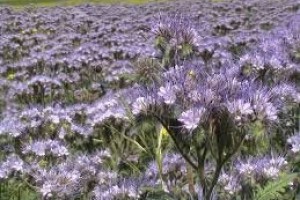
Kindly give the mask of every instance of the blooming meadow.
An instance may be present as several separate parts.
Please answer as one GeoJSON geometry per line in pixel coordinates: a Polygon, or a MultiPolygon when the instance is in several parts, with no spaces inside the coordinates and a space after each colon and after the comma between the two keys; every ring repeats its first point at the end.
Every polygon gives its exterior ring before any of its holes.
{"type": "Polygon", "coordinates": [[[125,199],[174,200],[180,199],[203,200],[291,200],[300,198],[300,119],[300,2],[296,0],[253,0],[245,1],[237,0],[217,2],[188,0],[132,5],[83,5],[67,7],[13,9],[4,7],[0,9],[0,199],[49,200],[121,200],[125,199]]]}

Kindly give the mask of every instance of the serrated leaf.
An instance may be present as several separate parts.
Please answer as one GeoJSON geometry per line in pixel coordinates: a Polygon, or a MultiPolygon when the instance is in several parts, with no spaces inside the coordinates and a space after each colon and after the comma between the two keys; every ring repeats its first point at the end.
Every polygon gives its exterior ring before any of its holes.
{"type": "Polygon", "coordinates": [[[289,185],[297,175],[295,174],[283,174],[275,181],[269,183],[263,188],[260,187],[255,195],[255,200],[279,200],[283,198],[283,194],[285,191],[285,187],[289,185]]]}

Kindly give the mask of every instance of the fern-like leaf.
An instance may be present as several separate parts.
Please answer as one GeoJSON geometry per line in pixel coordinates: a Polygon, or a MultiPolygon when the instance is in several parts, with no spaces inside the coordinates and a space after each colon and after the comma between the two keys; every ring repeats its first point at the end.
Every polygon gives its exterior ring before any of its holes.
{"type": "Polygon", "coordinates": [[[285,191],[285,187],[289,185],[289,183],[293,181],[293,179],[298,175],[294,174],[282,174],[277,180],[269,183],[263,188],[261,187],[259,187],[255,195],[255,200],[273,200],[282,199],[285,191]]]}

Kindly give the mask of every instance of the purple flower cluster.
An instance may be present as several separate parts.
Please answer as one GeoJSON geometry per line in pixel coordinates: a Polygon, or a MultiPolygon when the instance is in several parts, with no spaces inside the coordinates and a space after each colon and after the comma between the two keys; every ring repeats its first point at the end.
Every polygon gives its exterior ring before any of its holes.
{"type": "Polygon", "coordinates": [[[263,182],[267,180],[276,180],[279,176],[282,171],[287,167],[287,162],[284,157],[280,156],[260,156],[256,157],[249,157],[248,159],[240,160],[236,161],[231,170],[226,172],[225,171],[221,174],[218,185],[222,187],[224,191],[231,195],[239,195],[239,193],[243,192],[243,188],[250,186],[248,185],[254,186],[258,183],[263,182]]]}
{"type": "Polygon", "coordinates": [[[5,179],[7,178],[12,174],[10,173],[19,172],[23,173],[22,172],[26,171],[25,168],[25,164],[22,159],[19,158],[19,156],[12,154],[14,155],[9,155],[4,162],[1,163],[0,168],[0,177],[1,179],[5,179]]]}

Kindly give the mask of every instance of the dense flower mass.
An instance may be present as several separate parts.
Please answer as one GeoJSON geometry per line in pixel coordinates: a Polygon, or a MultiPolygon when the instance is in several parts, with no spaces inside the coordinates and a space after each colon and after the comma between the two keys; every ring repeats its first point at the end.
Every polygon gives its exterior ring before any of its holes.
{"type": "Polygon", "coordinates": [[[267,191],[270,183],[281,181],[283,186],[272,193],[288,194],[284,199],[291,199],[299,193],[299,177],[294,175],[299,169],[297,156],[300,150],[299,122],[300,84],[300,5],[297,0],[284,0],[280,1],[262,0],[212,2],[208,1],[181,0],[140,5],[85,5],[69,7],[12,9],[0,8],[0,182],[20,181],[37,194],[37,199],[155,199],[159,198],[170,199],[255,199],[267,191]]]}

